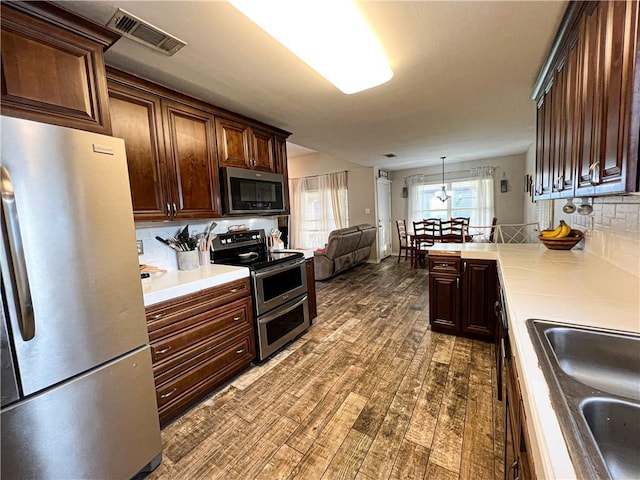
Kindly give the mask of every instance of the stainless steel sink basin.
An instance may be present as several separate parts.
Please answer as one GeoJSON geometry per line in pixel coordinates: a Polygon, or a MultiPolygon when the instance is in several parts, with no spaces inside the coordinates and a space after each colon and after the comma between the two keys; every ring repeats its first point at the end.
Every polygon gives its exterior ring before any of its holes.
{"type": "Polygon", "coordinates": [[[564,327],[552,327],[545,330],[545,334],[550,344],[560,367],[566,374],[584,384],[605,392],[640,401],[640,338],[630,336],[564,327]]]}
{"type": "Polygon", "coordinates": [[[530,335],[542,369],[550,389],[551,398],[578,477],[582,479],[619,479],[640,478],[640,387],[640,335],[602,331],[586,327],[531,319],[527,321],[530,335]]]}
{"type": "Polygon", "coordinates": [[[623,478],[628,479],[637,478],[640,471],[640,437],[639,433],[640,421],[640,405],[606,398],[588,398],[582,402],[581,407],[583,415],[596,442],[609,471],[613,478],[623,478]]]}

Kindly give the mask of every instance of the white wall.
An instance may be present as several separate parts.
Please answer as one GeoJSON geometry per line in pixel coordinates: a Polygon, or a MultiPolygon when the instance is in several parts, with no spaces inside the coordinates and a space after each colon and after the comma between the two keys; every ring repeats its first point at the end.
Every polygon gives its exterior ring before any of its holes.
{"type": "MultiPolygon", "coordinates": [[[[313,153],[312,154],[288,158],[288,172],[289,178],[300,178],[309,176],[322,175],[343,171],[348,171],[348,205],[349,225],[352,226],[365,223],[372,225],[377,225],[375,213],[376,209],[375,192],[375,176],[376,172],[374,168],[361,165],[323,153],[313,153]]],[[[371,252],[370,259],[375,259],[377,255],[377,247],[374,241],[371,252]]]]}
{"type": "Polygon", "coordinates": [[[136,222],[136,239],[143,241],[144,254],[139,256],[139,263],[151,265],[168,270],[177,270],[177,259],[176,252],[154,238],[157,236],[165,238],[174,236],[188,224],[190,234],[202,233],[214,220],[217,224],[213,231],[217,233],[226,233],[230,225],[246,225],[252,229],[265,229],[267,234],[278,225],[276,216],[246,218],[242,217],[229,217],[222,219],[163,222],[136,222]]]}
{"type": "MultiPolygon", "coordinates": [[[[534,222],[539,220],[536,205],[532,200],[529,194],[524,194],[523,211],[523,219],[524,223],[534,222]]],[[[525,154],[525,161],[524,174],[530,175],[535,178],[536,145],[532,144],[525,154]]]]}
{"type": "Polygon", "coordinates": [[[365,223],[375,225],[375,183],[373,167],[367,167],[323,153],[315,153],[288,159],[288,172],[289,178],[299,178],[310,176],[321,175],[343,171],[348,171],[348,203],[349,225],[355,225],[365,223]]]}
{"type": "MultiPolygon", "coordinates": [[[[525,154],[493,158],[450,164],[445,163],[445,179],[447,179],[447,172],[467,171],[474,167],[485,166],[492,166],[497,167],[494,175],[495,215],[498,219],[498,223],[522,223],[524,219],[523,205],[525,200],[524,188],[525,154]],[[503,172],[508,182],[508,190],[505,194],[500,192],[500,182],[503,178],[503,172]]],[[[402,189],[404,185],[404,178],[416,174],[441,174],[442,166],[431,166],[422,168],[392,171],[392,216],[394,220],[407,218],[408,200],[402,197],[402,189]]],[[[394,231],[393,251],[398,253],[398,242],[397,233],[394,231]]]]}

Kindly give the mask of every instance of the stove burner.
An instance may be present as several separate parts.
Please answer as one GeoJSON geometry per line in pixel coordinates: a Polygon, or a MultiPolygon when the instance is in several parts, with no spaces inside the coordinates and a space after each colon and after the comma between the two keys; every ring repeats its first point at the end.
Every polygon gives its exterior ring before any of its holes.
{"type": "Polygon", "coordinates": [[[254,271],[267,269],[277,265],[290,263],[303,257],[303,254],[298,252],[277,252],[269,253],[267,248],[265,232],[262,230],[253,230],[223,234],[219,234],[212,244],[212,259],[215,263],[236,266],[244,266],[249,268],[254,271]]]}

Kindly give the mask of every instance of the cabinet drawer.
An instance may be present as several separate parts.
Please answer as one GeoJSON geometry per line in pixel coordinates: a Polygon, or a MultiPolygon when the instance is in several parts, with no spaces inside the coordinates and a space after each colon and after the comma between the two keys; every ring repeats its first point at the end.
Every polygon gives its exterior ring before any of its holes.
{"type": "Polygon", "coordinates": [[[211,350],[206,350],[189,360],[189,367],[185,370],[179,366],[168,374],[169,380],[160,384],[156,377],[156,395],[161,421],[164,421],[191,403],[199,397],[207,393],[251,362],[255,355],[255,351],[252,332],[247,332],[243,335],[235,337],[211,350]],[[179,373],[177,376],[172,373],[179,373]]]}
{"type": "Polygon", "coordinates": [[[235,302],[228,306],[224,306],[182,321],[177,322],[165,328],[154,332],[154,337],[159,336],[157,341],[151,340],[151,346],[152,358],[154,365],[180,353],[186,349],[204,340],[232,330],[244,330],[253,328],[251,299],[247,298],[235,302]],[[165,331],[177,332],[169,335],[164,335],[165,331]]]}
{"type": "Polygon", "coordinates": [[[247,278],[204,290],[153,305],[146,308],[146,315],[147,325],[151,340],[159,337],[151,334],[154,332],[182,320],[192,317],[216,307],[250,295],[250,288],[249,279],[247,278]]]}
{"type": "Polygon", "coordinates": [[[461,261],[460,257],[445,257],[429,256],[429,272],[450,273],[457,274],[461,272],[461,261]]]}

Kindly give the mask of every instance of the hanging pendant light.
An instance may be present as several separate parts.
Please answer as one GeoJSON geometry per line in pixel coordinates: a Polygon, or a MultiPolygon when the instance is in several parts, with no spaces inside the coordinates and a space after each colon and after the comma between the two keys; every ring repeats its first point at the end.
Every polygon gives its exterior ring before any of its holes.
{"type": "Polygon", "coordinates": [[[435,193],[436,197],[444,203],[445,202],[450,198],[446,190],[444,175],[444,161],[446,157],[442,156],[444,157],[441,157],[442,163],[442,185],[440,190],[435,193]]]}

